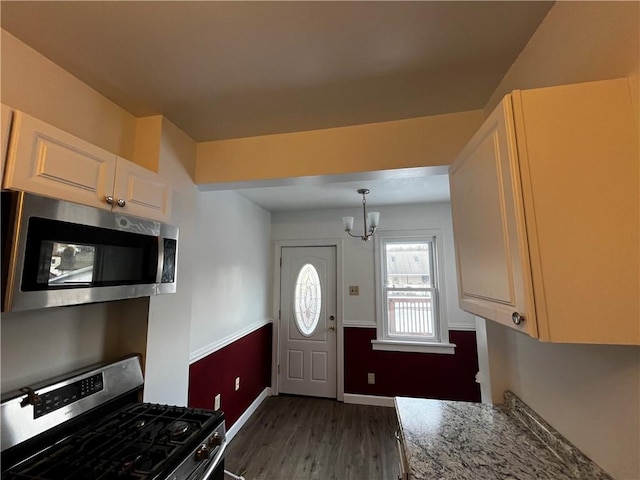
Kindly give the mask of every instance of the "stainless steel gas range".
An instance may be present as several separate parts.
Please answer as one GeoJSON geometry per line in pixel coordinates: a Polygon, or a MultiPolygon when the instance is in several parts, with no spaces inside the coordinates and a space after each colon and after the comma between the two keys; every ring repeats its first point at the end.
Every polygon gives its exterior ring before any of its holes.
{"type": "Polygon", "coordinates": [[[226,444],[224,417],[223,412],[138,402],[138,396],[144,383],[139,356],[130,356],[109,364],[95,365],[10,394],[3,398],[0,408],[2,452],[2,479],[61,480],[222,480],[224,476],[224,455],[226,444]]]}

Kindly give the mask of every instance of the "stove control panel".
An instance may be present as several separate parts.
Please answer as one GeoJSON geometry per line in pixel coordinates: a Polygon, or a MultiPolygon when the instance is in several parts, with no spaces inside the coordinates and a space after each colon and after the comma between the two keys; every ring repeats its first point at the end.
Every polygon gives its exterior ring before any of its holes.
{"type": "Polygon", "coordinates": [[[103,373],[98,373],[89,377],[85,378],[51,391],[38,395],[38,401],[35,402],[34,409],[34,419],[45,415],[75,402],[104,389],[103,373]]]}

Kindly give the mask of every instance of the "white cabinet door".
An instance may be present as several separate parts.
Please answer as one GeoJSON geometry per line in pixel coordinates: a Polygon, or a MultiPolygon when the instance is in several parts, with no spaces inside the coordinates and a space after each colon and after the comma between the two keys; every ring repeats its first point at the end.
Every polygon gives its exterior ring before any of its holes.
{"type": "Polygon", "coordinates": [[[477,315],[527,331],[532,337],[537,335],[532,299],[528,296],[531,289],[527,266],[528,256],[522,210],[511,101],[508,95],[485,122],[450,168],[451,198],[457,258],[460,304],[462,308],[477,315]],[[528,320],[515,326],[512,319],[514,313],[528,320]]]}
{"type": "MultiPolygon", "coordinates": [[[[28,192],[109,210],[120,211],[132,215],[166,222],[170,220],[172,191],[168,182],[157,174],[24,113],[15,111],[13,119],[6,171],[3,183],[4,188],[28,192]]],[[[3,108],[3,127],[6,113],[3,108]]]]}
{"type": "Polygon", "coordinates": [[[120,209],[127,214],[166,222],[170,220],[171,212],[171,189],[169,184],[160,176],[134,163],[119,157],[117,161],[114,190],[114,211],[120,209]],[[118,206],[124,202],[124,207],[118,206]]]}
{"type": "Polygon", "coordinates": [[[24,113],[15,111],[11,131],[11,138],[3,186],[4,188],[24,191],[106,209],[112,209],[105,201],[105,197],[113,192],[116,156],[98,147],[24,113]]]}
{"type": "Polygon", "coordinates": [[[638,112],[633,107],[626,78],[513,92],[508,95],[482,126],[450,168],[451,196],[461,308],[482,317],[517,328],[540,340],[562,343],[581,343],[639,345],[640,341],[640,156],[637,124],[638,112]],[[516,312],[526,320],[519,325],[513,324],[511,315],[516,312]]]}

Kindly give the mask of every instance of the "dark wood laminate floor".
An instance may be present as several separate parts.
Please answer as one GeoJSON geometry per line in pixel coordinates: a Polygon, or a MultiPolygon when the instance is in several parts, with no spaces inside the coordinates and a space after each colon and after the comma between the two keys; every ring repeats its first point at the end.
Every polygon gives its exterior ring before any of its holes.
{"type": "Polygon", "coordinates": [[[394,433],[397,428],[397,420],[394,408],[346,404],[333,400],[282,395],[267,398],[234,438],[228,447],[225,462],[225,469],[236,474],[242,474],[246,480],[305,480],[309,479],[326,480],[384,480],[397,478],[399,460],[394,433]]]}

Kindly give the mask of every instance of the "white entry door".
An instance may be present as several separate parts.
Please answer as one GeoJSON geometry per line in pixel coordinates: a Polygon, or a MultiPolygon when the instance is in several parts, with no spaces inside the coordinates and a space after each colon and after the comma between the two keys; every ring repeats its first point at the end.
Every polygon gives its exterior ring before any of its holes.
{"type": "Polygon", "coordinates": [[[336,303],[336,247],[282,247],[280,306],[280,322],[279,392],[320,397],[337,398],[336,342],[337,334],[336,303]]]}

